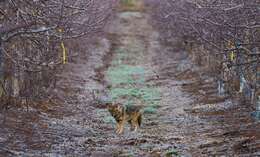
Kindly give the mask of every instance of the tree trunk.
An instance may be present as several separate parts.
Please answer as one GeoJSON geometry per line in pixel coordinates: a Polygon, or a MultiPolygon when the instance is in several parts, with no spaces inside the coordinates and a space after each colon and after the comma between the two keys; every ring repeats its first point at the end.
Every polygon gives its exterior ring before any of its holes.
{"type": "Polygon", "coordinates": [[[3,86],[4,88],[3,83],[3,55],[2,42],[0,37],[0,98],[4,93],[4,91],[3,86]]]}

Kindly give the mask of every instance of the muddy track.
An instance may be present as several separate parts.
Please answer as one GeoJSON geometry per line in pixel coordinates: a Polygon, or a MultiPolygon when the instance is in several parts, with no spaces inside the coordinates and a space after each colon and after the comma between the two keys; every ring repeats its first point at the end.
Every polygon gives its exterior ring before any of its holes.
{"type": "Polygon", "coordinates": [[[137,133],[129,131],[129,126],[127,126],[123,135],[116,135],[114,130],[115,124],[109,115],[106,109],[98,109],[96,115],[103,123],[99,123],[101,131],[104,135],[97,139],[90,140],[100,142],[98,147],[90,145],[94,151],[92,155],[95,156],[109,154],[112,156],[161,156],[179,154],[184,154],[189,157],[188,148],[183,142],[184,138],[183,130],[178,129],[179,125],[184,122],[188,122],[188,118],[184,117],[183,106],[177,106],[176,99],[184,105],[191,101],[177,86],[175,89],[168,88],[166,84],[158,85],[164,81],[168,81],[172,83],[183,83],[180,81],[174,81],[169,78],[163,80],[160,75],[160,68],[163,68],[163,63],[157,65],[156,62],[159,61],[158,55],[163,55],[164,51],[159,41],[159,35],[149,23],[149,13],[134,11],[126,11],[117,13],[117,17],[108,29],[108,35],[113,37],[111,42],[112,43],[112,57],[105,63],[107,68],[102,68],[100,76],[105,79],[106,82],[112,86],[111,95],[115,97],[115,101],[120,101],[127,104],[130,101],[123,99],[126,97],[132,99],[131,95],[133,91],[144,91],[144,96],[151,95],[144,90],[148,88],[157,94],[151,97],[152,101],[160,101],[154,106],[150,108],[152,102],[148,100],[144,109],[144,120],[141,128],[137,133]],[[118,88],[124,94],[119,96],[117,92],[118,88]],[[116,79],[119,77],[127,77],[127,79],[116,79]],[[122,73],[117,73],[124,66],[122,73]],[[129,83],[128,79],[133,79],[129,83]],[[109,141],[104,141],[104,139],[109,139],[109,141]],[[144,81],[139,80],[141,77],[144,81]],[[129,87],[131,90],[127,90],[129,87]]]}

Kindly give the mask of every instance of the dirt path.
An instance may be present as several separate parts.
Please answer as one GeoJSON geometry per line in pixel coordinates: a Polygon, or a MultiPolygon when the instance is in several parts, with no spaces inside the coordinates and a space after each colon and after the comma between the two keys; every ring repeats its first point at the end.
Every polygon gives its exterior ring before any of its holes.
{"type": "Polygon", "coordinates": [[[110,61],[108,69],[104,71],[106,83],[111,86],[110,95],[114,101],[120,101],[124,104],[136,103],[132,99],[137,97],[143,101],[146,106],[144,109],[144,118],[142,128],[136,133],[131,132],[127,128],[123,135],[116,135],[114,132],[114,122],[112,118],[108,113],[106,109],[99,109],[95,118],[103,120],[104,123],[100,123],[100,136],[91,140],[95,143],[100,143],[99,147],[90,145],[89,149],[93,149],[92,151],[112,153],[116,156],[162,156],[180,154],[184,154],[189,157],[188,148],[183,142],[186,127],[180,127],[188,122],[188,118],[183,109],[187,105],[192,101],[188,95],[183,93],[178,86],[171,86],[173,85],[185,83],[181,81],[175,81],[169,78],[164,78],[163,74],[160,73],[160,69],[166,68],[168,62],[172,64],[173,60],[157,57],[161,55],[164,56],[165,51],[159,42],[159,35],[149,23],[150,17],[148,13],[136,11],[125,11],[118,13],[116,18],[108,29],[108,33],[113,44],[112,51],[112,60],[110,61]],[[109,139],[109,141],[104,141],[104,139],[109,139]]]}
{"type": "MultiPolygon", "coordinates": [[[[98,157],[121,156],[155,156],[200,156],[258,156],[259,152],[259,124],[250,120],[248,110],[240,107],[228,100],[217,103],[194,103],[201,97],[191,92],[184,91],[191,83],[193,88],[196,80],[178,77],[188,69],[196,69],[196,66],[191,63],[184,52],[177,52],[169,46],[160,44],[158,32],[150,24],[150,16],[144,9],[127,11],[118,11],[114,19],[106,30],[107,36],[99,39],[97,43],[91,45],[87,58],[81,56],[73,63],[68,64],[64,73],[60,75],[57,92],[66,100],[64,105],[55,107],[45,106],[39,111],[31,110],[30,112],[10,110],[7,116],[6,123],[0,130],[0,156],[37,156],[56,157],[71,156],[83,157],[87,156],[98,157]],[[115,134],[115,122],[106,109],[95,103],[91,94],[93,90],[101,91],[109,87],[108,97],[115,101],[119,101],[126,105],[130,105],[141,101],[145,107],[143,108],[144,118],[141,129],[136,133],[129,130],[127,125],[122,135],[115,134]],[[236,149],[243,152],[235,152],[236,149]],[[242,111],[237,112],[238,108],[242,111]],[[242,125],[233,125],[238,123],[242,125]]],[[[205,85],[211,84],[211,79],[207,77],[205,85]]],[[[211,88],[207,86],[206,93],[211,88]]],[[[201,83],[199,86],[205,87],[201,83]]],[[[205,91],[200,90],[201,94],[205,91]]]]}

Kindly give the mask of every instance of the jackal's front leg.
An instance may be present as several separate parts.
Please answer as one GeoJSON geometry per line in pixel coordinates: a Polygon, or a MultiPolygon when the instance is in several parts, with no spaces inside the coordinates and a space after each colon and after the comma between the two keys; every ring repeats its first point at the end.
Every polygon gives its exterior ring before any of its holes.
{"type": "Polygon", "coordinates": [[[124,127],[124,122],[125,124],[124,120],[118,123],[118,128],[116,132],[118,134],[119,134],[123,133],[124,127]]]}

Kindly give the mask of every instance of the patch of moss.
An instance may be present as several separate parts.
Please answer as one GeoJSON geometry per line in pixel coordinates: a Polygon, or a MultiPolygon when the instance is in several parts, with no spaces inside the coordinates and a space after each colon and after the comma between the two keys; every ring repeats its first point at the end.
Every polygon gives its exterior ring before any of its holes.
{"type": "Polygon", "coordinates": [[[134,6],[135,2],[134,4],[135,0],[122,0],[120,1],[122,5],[129,6],[134,6]]]}
{"type": "Polygon", "coordinates": [[[145,70],[144,68],[140,66],[136,66],[128,65],[122,64],[124,65],[119,65],[115,67],[110,67],[107,72],[107,76],[109,81],[115,86],[115,85],[124,84],[128,84],[130,85],[136,83],[143,83],[145,82],[144,78],[144,74],[145,70]]]}
{"type": "Polygon", "coordinates": [[[146,114],[153,114],[157,112],[157,109],[155,107],[151,106],[146,106],[148,107],[145,107],[143,111],[145,115],[146,114]]]}
{"type": "Polygon", "coordinates": [[[108,116],[103,119],[105,123],[109,123],[116,124],[116,123],[115,119],[111,116],[108,116]]]}
{"type": "Polygon", "coordinates": [[[120,0],[121,5],[120,7],[121,9],[119,10],[124,11],[142,11],[144,8],[143,4],[141,0],[120,0]]]}
{"type": "Polygon", "coordinates": [[[115,100],[119,98],[128,98],[130,99],[135,98],[139,99],[143,102],[144,102],[148,105],[150,105],[157,106],[161,98],[161,96],[159,92],[156,88],[146,88],[148,87],[140,88],[129,87],[127,88],[112,88],[110,92],[111,92],[111,96],[113,100],[115,100]]]}
{"type": "Polygon", "coordinates": [[[111,67],[107,70],[106,75],[107,80],[109,81],[111,85],[110,92],[111,97],[113,101],[122,100],[124,101],[124,105],[132,105],[137,102],[135,101],[138,99],[142,102],[147,106],[144,110],[145,113],[155,113],[159,105],[159,102],[161,98],[161,95],[159,91],[154,87],[150,87],[145,81],[145,74],[149,72],[149,70],[147,70],[142,66],[126,64],[122,60],[130,58],[130,62],[136,60],[131,56],[132,54],[121,48],[120,47],[117,51],[116,49],[116,54],[112,63],[113,63],[111,67]]]}
{"type": "Polygon", "coordinates": [[[172,156],[176,157],[179,157],[179,154],[177,150],[175,149],[171,149],[167,151],[165,155],[167,157],[174,157],[172,156]]]}

